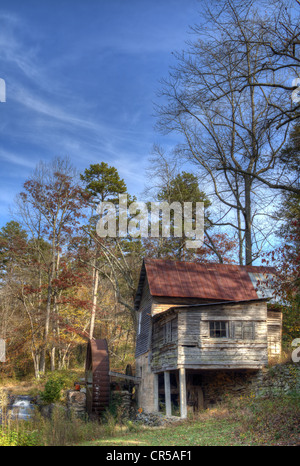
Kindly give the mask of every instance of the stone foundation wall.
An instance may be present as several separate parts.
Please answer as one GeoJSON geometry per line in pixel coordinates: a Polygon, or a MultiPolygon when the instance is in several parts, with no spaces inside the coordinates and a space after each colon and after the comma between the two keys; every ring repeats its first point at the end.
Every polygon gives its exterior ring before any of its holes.
{"type": "Polygon", "coordinates": [[[227,395],[234,396],[246,396],[250,395],[261,396],[278,396],[292,392],[296,392],[300,393],[300,366],[292,363],[283,365],[279,364],[270,368],[266,368],[256,371],[210,371],[201,374],[201,387],[203,391],[204,401],[204,409],[218,402],[225,401],[227,395]]]}
{"type": "Polygon", "coordinates": [[[73,412],[76,416],[80,417],[84,417],[86,414],[86,393],[82,391],[74,390],[69,390],[67,393],[67,406],[68,410],[73,412]]]}
{"type": "Polygon", "coordinates": [[[257,396],[278,396],[292,392],[300,393],[300,364],[291,363],[289,364],[281,365],[279,364],[272,367],[263,369],[257,373],[256,377],[252,381],[252,392],[257,396]]]}
{"type": "Polygon", "coordinates": [[[116,414],[122,418],[122,419],[126,418],[130,418],[134,415],[135,411],[135,401],[133,395],[130,391],[126,390],[118,390],[114,391],[111,391],[111,405],[116,414]]]}
{"type": "Polygon", "coordinates": [[[149,362],[149,353],[145,353],[136,359],[136,375],[141,377],[141,382],[138,386],[137,391],[137,395],[138,407],[143,409],[146,412],[152,412],[155,410],[154,387],[155,375],[151,370],[151,366],[149,362]]]}
{"type": "Polygon", "coordinates": [[[204,405],[205,409],[215,404],[226,400],[226,396],[244,396],[248,394],[251,389],[253,378],[257,375],[251,371],[232,371],[220,370],[218,371],[208,371],[201,376],[201,387],[203,391],[204,405]]]}

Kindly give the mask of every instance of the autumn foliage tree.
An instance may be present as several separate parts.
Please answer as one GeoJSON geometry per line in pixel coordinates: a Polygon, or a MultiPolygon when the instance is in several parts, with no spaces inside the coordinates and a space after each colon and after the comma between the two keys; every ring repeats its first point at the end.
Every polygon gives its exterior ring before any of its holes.
{"type": "MultiPolygon", "coordinates": [[[[0,327],[1,337],[7,340],[7,364],[0,369],[14,371],[19,365],[26,373],[32,363],[37,378],[48,369],[67,367],[77,348],[90,337],[108,338],[112,361],[125,363],[132,351],[133,335],[132,321],[119,301],[124,298],[127,305],[128,290],[125,275],[132,272],[133,262],[117,243],[104,240],[95,236],[96,215],[95,210],[98,201],[102,199],[110,200],[124,190],[125,182],[119,178],[116,170],[104,164],[93,166],[84,173],[90,180],[79,180],[69,160],[55,159],[49,164],[41,163],[24,184],[22,192],[18,196],[14,213],[15,220],[3,227],[0,234],[0,272],[1,276],[0,305],[0,327]],[[104,191],[100,192],[100,177],[104,191]],[[101,308],[96,303],[101,298],[101,308]],[[88,223],[83,219],[88,216],[88,223]],[[96,277],[100,278],[95,284],[96,277]]],[[[129,294],[132,301],[134,286],[133,280],[129,294]]]]}
{"type": "Polygon", "coordinates": [[[61,260],[64,254],[69,240],[79,225],[80,219],[83,215],[83,208],[86,202],[86,198],[79,183],[76,179],[75,172],[69,161],[58,158],[48,164],[40,163],[33,174],[24,184],[23,190],[18,197],[16,213],[30,236],[36,259],[36,284],[24,287],[24,294],[35,296],[39,303],[36,309],[43,310],[43,333],[39,357],[39,372],[44,373],[46,365],[46,354],[50,353],[51,369],[55,368],[55,354],[60,330],[58,297],[59,293],[57,283],[60,274],[61,260]],[[44,243],[48,244],[46,251],[41,247],[44,243]]]}

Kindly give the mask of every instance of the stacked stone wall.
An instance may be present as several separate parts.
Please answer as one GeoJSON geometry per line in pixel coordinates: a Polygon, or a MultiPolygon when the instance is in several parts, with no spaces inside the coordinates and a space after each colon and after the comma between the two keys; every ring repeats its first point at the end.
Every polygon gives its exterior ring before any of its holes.
{"type": "Polygon", "coordinates": [[[278,396],[294,392],[295,393],[300,393],[300,365],[298,364],[292,363],[283,365],[279,364],[272,367],[263,369],[257,373],[256,377],[252,380],[252,384],[251,388],[253,393],[257,396],[278,396]]]}
{"type": "Polygon", "coordinates": [[[225,401],[227,396],[262,396],[267,397],[274,396],[278,396],[290,393],[300,393],[300,365],[292,363],[290,364],[279,364],[272,367],[266,368],[256,371],[208,371],[201,374],[201,387],[203,391],[204,399],[204,409],[219,402],[225,401]]]}

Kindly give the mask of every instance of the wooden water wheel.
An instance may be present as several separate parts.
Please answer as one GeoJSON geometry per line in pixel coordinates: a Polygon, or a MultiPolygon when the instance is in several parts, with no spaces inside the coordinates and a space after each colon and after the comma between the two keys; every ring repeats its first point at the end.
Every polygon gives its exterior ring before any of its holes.
{"type": "Polygon", "coordinates": [[[110,384],[109,371],[109,359],[107,341],[104,339],[92,339],[94,340],[89,340],[87,350],[85,371],[87,410],[90,415],[100,415],[109,405],[110,384]]]}

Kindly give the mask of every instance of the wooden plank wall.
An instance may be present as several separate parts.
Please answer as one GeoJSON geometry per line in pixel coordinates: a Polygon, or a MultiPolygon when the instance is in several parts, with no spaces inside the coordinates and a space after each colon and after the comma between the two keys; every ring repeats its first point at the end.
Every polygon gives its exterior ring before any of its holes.
{"type": "Polygon", "coordinates": [[[163,367],[177,367],[178,329],[178,317],[175,311],[164,315],[153,324],[152,341],[152,366],[153,370],[162,370],[163,367]],[[172,332],[172,340],[165,343],[165,325],[170,321],[172,332]]]}
{"type": "Polygon", "coordinates": [[[268,311],[267,314],[268,339],[268,354],[270,359],[280,356],[281,352],[282,330],[282,313],[275,311],[268,311]]]}
{"type": "Polygon", "coordinates": [[[232,367],[256,367],[267,363],[267,327],[266,323],[267,313],[267,304],[259,302],[258,303],[236,304],[212,306],[205,308],[193,308],[192,312],[185,310],[180,313],[178,319],[179,334],[178,339],[178,365],[182,364],[186,366],[192,366],[194,365],[226,367],[229,365],[232,367]],[[228,338],[210,338],[209,331],[209,321],[228,321],[228,338]],[[247,334],[242,336],[240,332],[237,335],[236,328],[240,329],[246,323],[252,323],[253,327],[253,331],[252,335],[247,334]]]}
{"type": "Polygon", "coordinates": [[[155,371],[174,368],[180,366],[199,368],[213,367],[218,368],[257,368],[268,363],[267,344],[267,305],[264,301],[255,303],[225,304],[215,306],[184,308],[168,313],[154,323],[152,342],[152,366],[155,371]],[[219,320],[228,322],[228,338],[210,338],[209,329],[209,322],[219,320]],[[164,326],[168,319],[174,320],[177,330],[176,336],[172,342],[164,343],[164,326]]]}

